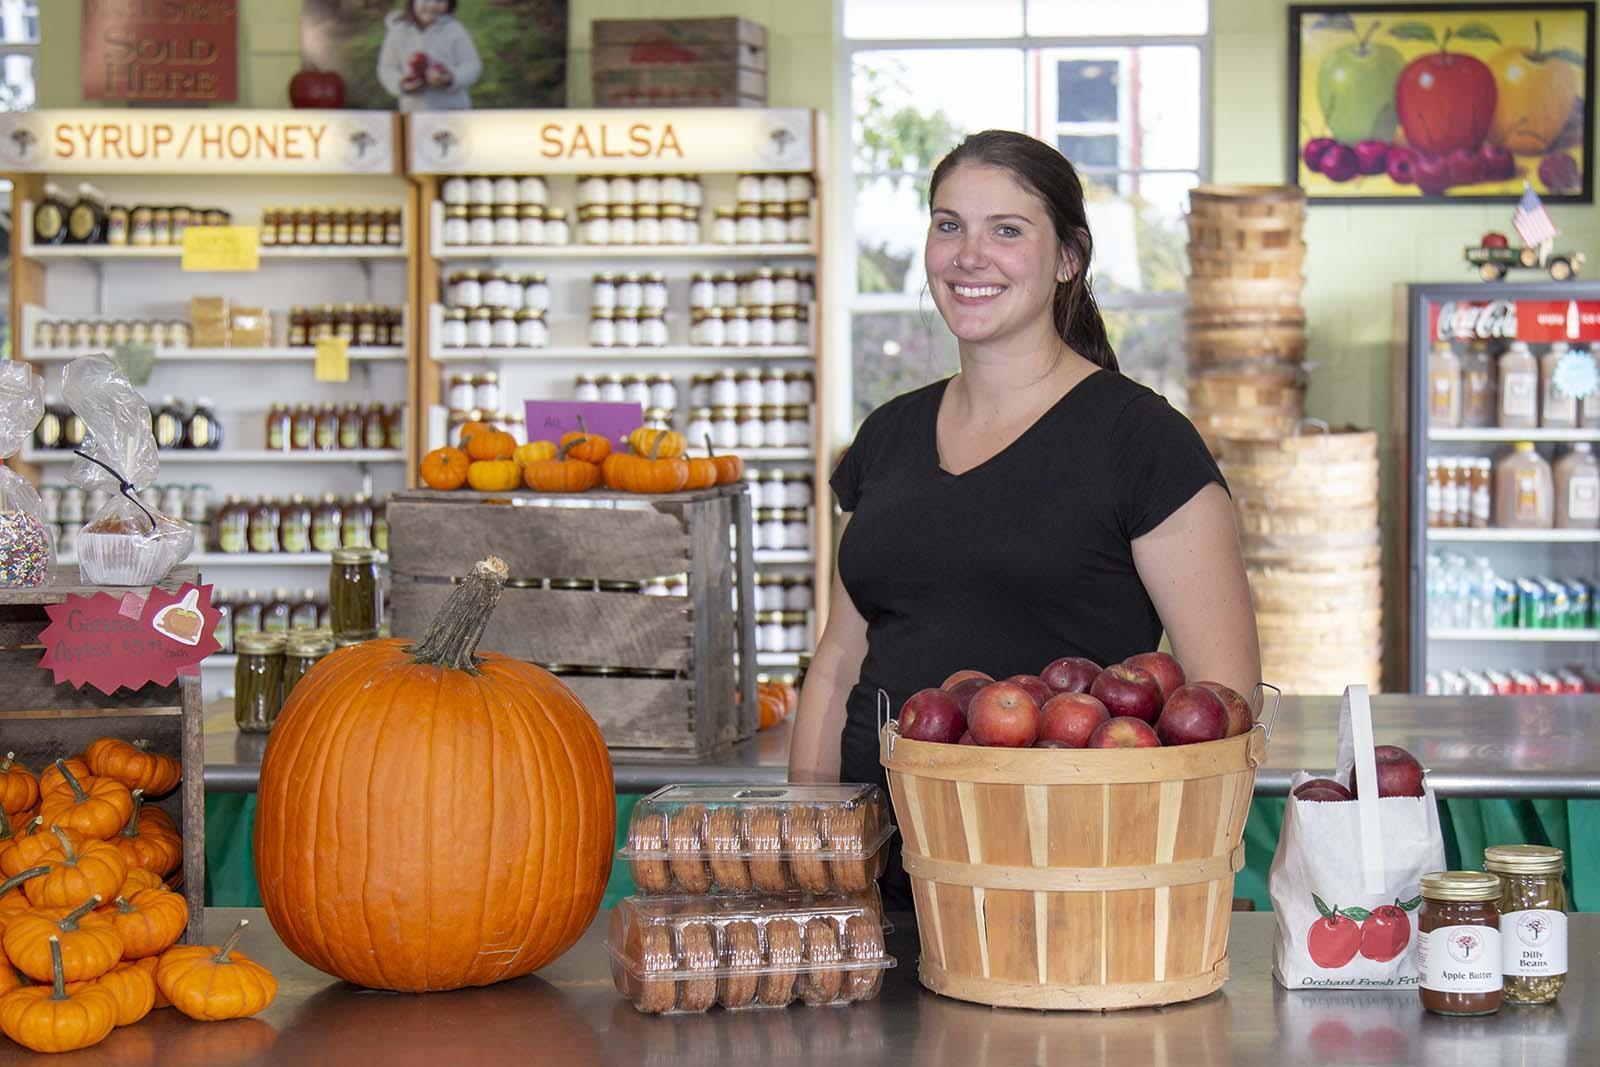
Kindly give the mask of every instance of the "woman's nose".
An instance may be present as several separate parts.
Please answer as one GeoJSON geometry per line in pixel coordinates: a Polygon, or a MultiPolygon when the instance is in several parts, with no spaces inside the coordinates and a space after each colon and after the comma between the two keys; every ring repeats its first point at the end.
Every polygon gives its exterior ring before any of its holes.
{"type": "Polygon", "coordinates": [[[986,257],[980,236],[968,234],[963,236],[957,247],[953,263],[957,269],[966,270],[975,269],[983,264],[986,257]]]}

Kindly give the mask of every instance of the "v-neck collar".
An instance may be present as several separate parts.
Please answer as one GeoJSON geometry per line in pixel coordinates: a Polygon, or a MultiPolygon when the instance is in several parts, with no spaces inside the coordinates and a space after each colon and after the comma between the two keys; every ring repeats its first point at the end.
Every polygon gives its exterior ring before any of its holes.
{"type": "Polygon", "coordinates": [[[927,432],[927,441],[936,473],[941,477],[952,481],[968,478],[995,464],[1019,446],[1090,382],[1096,379],[1105,372],[1103,368],[1097,367],[1070,388],[1008,444],[998,452],[982,462],[960,473],[952,472],[943,467],[937,436],[937,422],[943,399],[954,376],[945,379],[938,389],[932,405],[927,432]]]}

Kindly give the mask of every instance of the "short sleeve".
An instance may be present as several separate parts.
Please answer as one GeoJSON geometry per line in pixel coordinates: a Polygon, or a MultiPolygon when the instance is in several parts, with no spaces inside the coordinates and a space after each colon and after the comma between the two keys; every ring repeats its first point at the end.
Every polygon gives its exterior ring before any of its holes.
{"type": "Polygon", "coordinates": [[[1214,482],[1228,488],[1219,468],[1194,426],[1159,394],[1147,391],[1128,403],[1114,424],[1110,441],[1113,469],[1116,475],[1117,515],[1123,534],[1131,541],[1151,532],[1207,485],[1214,482]]]}
{"type": "Polygon", "coordinates": [[[853,512],[859,502],[873,419],[869,416],[858,430],[856,437],[846,449],[835,468],[829,483],[836,497],[840,510],[845,513],[853,512]]]}

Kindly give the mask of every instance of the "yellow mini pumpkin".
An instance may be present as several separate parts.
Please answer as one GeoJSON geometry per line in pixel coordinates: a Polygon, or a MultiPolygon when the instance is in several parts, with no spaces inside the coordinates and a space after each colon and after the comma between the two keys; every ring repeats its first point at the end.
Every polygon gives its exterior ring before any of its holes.
{"type": "Polygon", "coordinates": [[[635,454],[642,456],[647,455],[662,459],[673,459],[683,456],[686,451],[686,442],[684,436],[676,431],[647,427],[639,427],[631,432],[628,439],[630,446],[635,454]]]}
{"type": "Polygon", "coordinates": [[[551,441],[543,440],[536,440],[517,447],[513,454],[513,458],[524,467],[536,462],[554,459],[557,454],[557,445],[551,441]]]}
{"type": "Polygon", "coordinates": [[[522,480],[522,468],[513,458],[480,460],[470,463],[467,474],[467,481],[472,489],[483,492],[495,492],[512,490],[520,487],[522,480]]]}

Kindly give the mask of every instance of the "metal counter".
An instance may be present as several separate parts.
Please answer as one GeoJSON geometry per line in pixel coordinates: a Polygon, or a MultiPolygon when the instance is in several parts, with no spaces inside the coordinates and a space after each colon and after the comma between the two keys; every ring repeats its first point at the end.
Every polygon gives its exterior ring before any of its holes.
{"type": "Polygon", "coordinates": [[[273,970],[280,982],[277,1000],[258,1019],[196,1025],[165,1009],[76,1055],[38,1056],[0,1050],[0,1063],[153,1067],[199,1062],[217,1067],[407,1065],[664,1067],[760,1063],[764,1067],[917,1064],[927,1067],[1007,1067],[1111,1064],[1139,1067],[1359,1064],[1417,1067],[1555,1067],[1600,1063],[1600,1025],[1592,1008],[1600,999],[1600,915],[1572,915],[1569,929],[1571,970],[1563,998],[1553,1007],[1505,1007],[1495,1016],[1455,1020],[1424,1013],[1416,992],[1285,992],[1271,978],[1272,915],[1236,913],[1230,940],[1231,978],[1221,991],[1198,1001],[1163,1008],[1107,1013],[1050,1013],[990,1008],[940,997],[922,990],[916,979],[914,918],[896,914],[888,949],[899,959],[878,1000],[849,1006],[653,1017],[639,1014],[613,991],[603,939],[604,913],[574,949],[536,975],[486,988],[420,996],[365,991],[331,979],[287,954],[258,910],[210,909],[206,916],[207,941],[216,944],[243,914],[253,920],[240,949],[273,970]]]}
{"type": "MultiPolygon", "coordinates": [[[[1600,697],[1424,697],[1398,694],[1373,697],[1376,741],[1408,748],[1429,770],[1429,779],[1439,796],[1600,798],[1600,739],[1593,729],[1600,716],[1600,697]]],[[[646,792],[663,784],[734,781],[763,785],[785,780],[790,727],[783,725],[697,762],[649,760],[621,755],[612,757],[617,788],[623,792],[646,792]]],[[[1338,697],[1286,697],[1273,724],[1266,762],[1257,772],[1256,794],[1286,796],[1292,775],[1300,769],[1329,771],[1336,760],[1338,697]]],[[[236,734],[227,708],[213,705],[206,718],[206,790],[220,792],[254,792],[265,737],[236,734]]]]}

